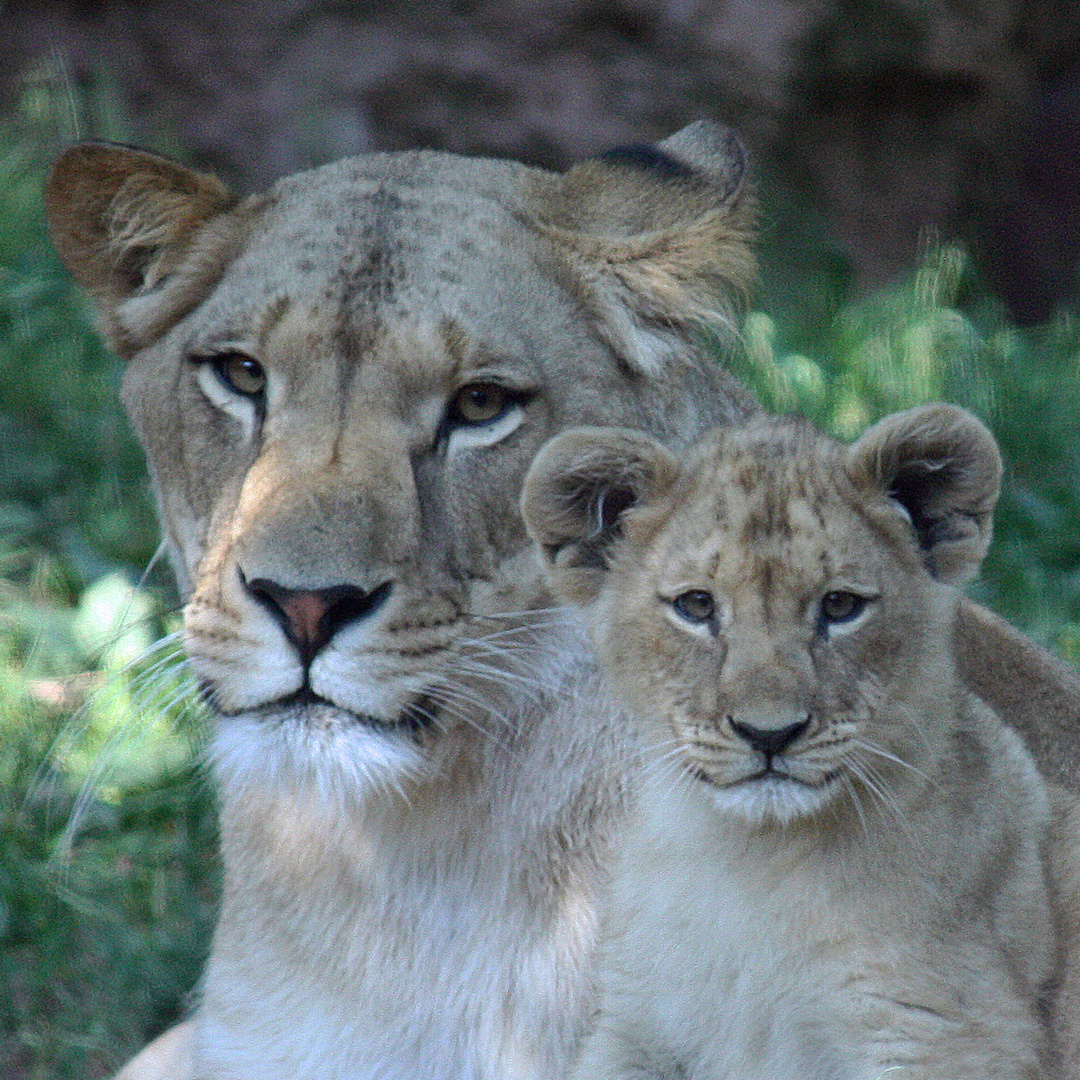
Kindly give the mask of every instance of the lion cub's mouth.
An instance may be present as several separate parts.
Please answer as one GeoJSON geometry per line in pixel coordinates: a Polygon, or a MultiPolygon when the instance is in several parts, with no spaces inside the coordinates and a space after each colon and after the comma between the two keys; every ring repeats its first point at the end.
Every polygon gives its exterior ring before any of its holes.
{"type": "Polygon", "coordinates": [[[700,766],[690,763],[687,771],[696,779],[712,787],[722,790],[728,791],[760,784],[770,784],[777,786],[788,784],[801,789],[820,791],[831,786],[841,778],[843,772],[838,767],[813,778],[800,777],[770,763],[751,774],[738,776],[732,779],[723,779],[712,775],[700,766]]]}

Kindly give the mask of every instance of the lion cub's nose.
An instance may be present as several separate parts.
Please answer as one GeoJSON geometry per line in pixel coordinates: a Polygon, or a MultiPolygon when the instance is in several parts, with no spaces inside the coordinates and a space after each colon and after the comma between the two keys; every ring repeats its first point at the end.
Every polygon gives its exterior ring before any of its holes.
{"type": "Polygon", "coordinates": [[[245,589],[278,620],[289,640],[298,651],[305,666],[309,665],[314,656],[345,626],[372,613],[386,599],[391,587],[388,581],[367,592],[349,583],[310,590],[288,588],[268,579],[247,579],[242,577],[245,589]]]}
{"type": "Polygon", "coordinates": [[[730,725],[733,731],[752,746],[756,750],[763,754],[767,760],[782,753],[810,727],[810,720],[806,718],[782,727],[760,727],[730,718],[730,725]]]}

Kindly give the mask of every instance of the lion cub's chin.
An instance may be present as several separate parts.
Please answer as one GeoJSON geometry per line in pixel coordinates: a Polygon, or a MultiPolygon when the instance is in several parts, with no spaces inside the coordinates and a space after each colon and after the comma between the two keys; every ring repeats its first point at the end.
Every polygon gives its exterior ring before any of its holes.
{"type": "Polygon", "coordinates": [[[706,797],[717,811],[752,826],[771,825],[786,825],[818,815],[836,802],[840,787],[838,779],[827,778],[821,785],[812,786],[784,775],[769,775],[719,787],[704,778],[698,780],[706,797]]]}

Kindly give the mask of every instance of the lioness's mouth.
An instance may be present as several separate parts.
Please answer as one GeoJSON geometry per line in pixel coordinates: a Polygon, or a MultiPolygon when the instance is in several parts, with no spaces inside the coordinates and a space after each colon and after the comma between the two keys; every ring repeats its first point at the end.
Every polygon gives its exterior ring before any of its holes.
{"type": "Polygon", "coordinates": [[[253,709],[224,710],[215,702],[212,688],[204,684],[199,688],[202,698],[216,714],[223,717],[238,716],[252,716],[272,722],[292,721],[319,727],[332,724],[351,723],[388,733],[395,732],[407,734],[416,739],[439,724],[438,704],[429,695],[421,694],[404,706],[396,717],[390,718],[354,711],[316,693],[306,686],[285,697],[264,704],[253,709]]]}

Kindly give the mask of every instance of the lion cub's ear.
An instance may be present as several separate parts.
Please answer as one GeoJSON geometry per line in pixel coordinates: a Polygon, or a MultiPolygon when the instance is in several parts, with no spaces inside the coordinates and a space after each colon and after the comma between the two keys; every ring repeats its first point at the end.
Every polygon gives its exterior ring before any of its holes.
{"type": "Polygon", "coordinates": [[[585,427],[572,429],[553,438],[537,454],[526,478],[521,499],[522,514],[531,537],[539,543],[555,589],[563,599],[584,605],[596,598],[606,567],[605,550],[618,533],[621,516],[632,506],[669,488],[679,473],[679,463],[663,446],[645,434],[627,429],[585,427]]]}
{"type": "Polygon", "coordinates": [[[922,549],[928,570],[938,579],[960,584],[975,576],[991,539],[993,510],[999,493],[1002,468],[998,446],[988,429],[970,412],[955,406],[938,404],[918,407],[888,416],[868,430],[849,450],[849,473],[857,480],[881,489],[906,510],[922,549]]]}
{"type": "Polygon", "coordinates": [[[543,197],[535,213],[540,225],[566,257],[577,294],[603,338],[629,365],[653,378],[661,373],[668,356],[679,349],[692,326],[733,326],[735,307],[744,302],[757,274],[750,242],[755,228],[755,205],[746,180],[745,156],[738,138],[728,128],[700,120],[655,145],[622,148],[575,165],[543,197]]]}
{"type": "Polygon", "coordinates": [[[124,356],[154,332],[147,324],[175,318],[198,300],[197,281],[219,266],[223,236],[219,235],[198,240],[206,225],[233,206],[236,200],[221,181],[147,152],[107,144],[85,143],[68,148],[55,163],[45,189],[46,212],[53,242],[64,264],[97,301],[110,345],[124,356]],[[186,270],[184,288],[147,306],[128,303],[158,291],[182,264],[186,270]]]}

